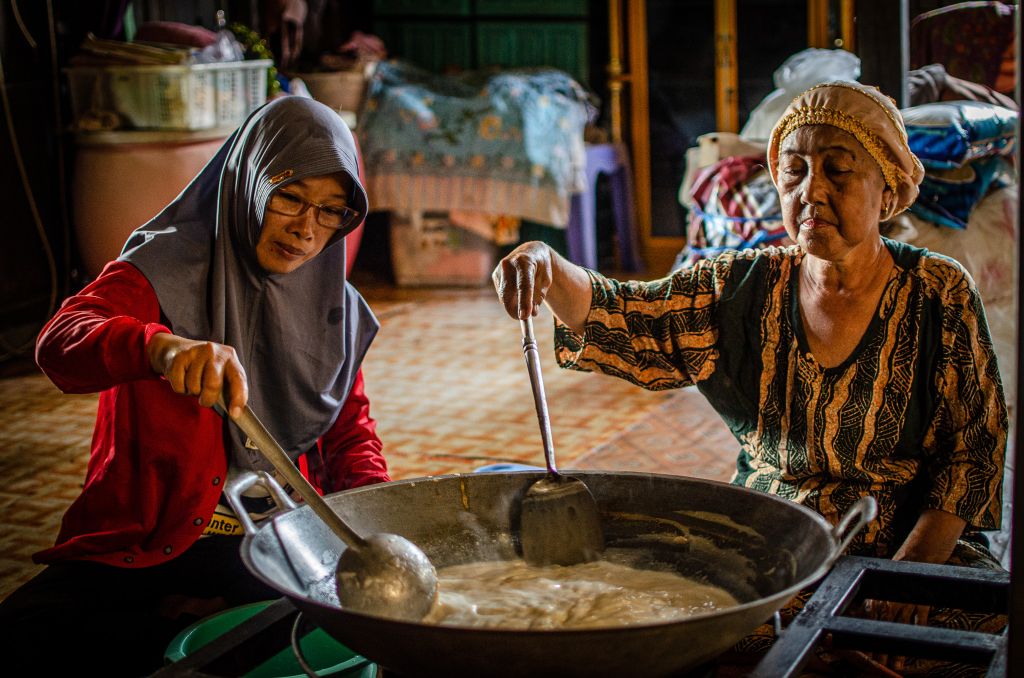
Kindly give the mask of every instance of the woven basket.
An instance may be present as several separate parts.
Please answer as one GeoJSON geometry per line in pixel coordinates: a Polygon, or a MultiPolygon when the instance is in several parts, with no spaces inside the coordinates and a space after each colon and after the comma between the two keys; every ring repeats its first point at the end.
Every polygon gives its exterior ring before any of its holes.
{"type": "Polygon", "coordinates": [[[297,76],[304,82],[312,97],[337,111],[349,111],[356,112],[360,110],[367,86],[367,81],[362,71],[343,71],[324,73],[305,73],[297,76]]]}

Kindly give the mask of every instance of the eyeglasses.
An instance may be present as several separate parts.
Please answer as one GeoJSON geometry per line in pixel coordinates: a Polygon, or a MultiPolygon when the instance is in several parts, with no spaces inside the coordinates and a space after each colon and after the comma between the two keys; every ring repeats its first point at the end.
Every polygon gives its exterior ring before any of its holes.
{"type": "Polygon", "coordinates": [[[279,189],[272,193],[267,205],[267,210],[280,214],[293,217],[302,215],[311,207],[315,208],[316,221],[322,226],[329,229],[336,230],[346,227],[359,217],[359,212],[344,205],[336,204],[314,204],[305,200],[294,193],[286,192],[279,189]]]}

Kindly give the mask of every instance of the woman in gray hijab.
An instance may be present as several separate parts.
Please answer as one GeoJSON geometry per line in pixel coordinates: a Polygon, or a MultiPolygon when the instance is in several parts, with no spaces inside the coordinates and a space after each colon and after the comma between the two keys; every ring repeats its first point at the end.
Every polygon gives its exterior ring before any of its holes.
{"type": "MultiPolygon", "coordinates": [[[[379,326],[364,301],[345,279],[345,235],[359,225],[367,210],[352,133],[332,110],[311,100],[286,97],[255,111],[176,200],[130,237],[119,260],[108,265],[98,279],[65,303],[37,340],[37,363],[61,390],[73,393],[101,392],[85,488],[65,514],[55,546],[32,556],[47,569],[0,604],[0,636],[12,644],[13,667],[27,670],[44,655],[47,668],[56,672],[54,653],[44,650],[56,636],[72,672],[94,661],[108,675],[144,675],[160,667],[167,643],[190,622],[225,607],[278,597],[244,568],[238,554],[242,528],[221,495],[229,467],[270,471],[267,460],[211,406],[223,388],[233,416],[247,403],[316,486],[328,492],[389,480],[363,386],[360,363],[379,326]]],[[[250,516],[259,521],[272,508],[266,496],[243,497],[250,516]]]]}

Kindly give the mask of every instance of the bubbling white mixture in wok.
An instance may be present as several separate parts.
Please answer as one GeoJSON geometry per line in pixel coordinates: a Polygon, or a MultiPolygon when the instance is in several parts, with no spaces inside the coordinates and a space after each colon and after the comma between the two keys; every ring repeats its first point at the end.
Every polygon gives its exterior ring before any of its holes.
{"type": "Polygon", "coordinates": [[[423,623],[468,627],[529,630],[581,629],[672,622],[698,614],[728,608],[739,604],[730,594],[721,588],[685,578],[674,572],[643,570],[607,561],[564,567],[531,567],[521,560],[471,563],[438,569],[439,598],[423,623]]]}

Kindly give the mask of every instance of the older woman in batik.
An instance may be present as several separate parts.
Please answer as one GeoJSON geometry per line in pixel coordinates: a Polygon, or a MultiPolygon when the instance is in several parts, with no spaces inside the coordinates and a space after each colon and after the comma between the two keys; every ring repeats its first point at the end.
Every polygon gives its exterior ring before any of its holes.
{"type": "MultiPolygon", "coordinates": [[[[957,261],[881,237],[879,224],[904,210],[915,200],[924,169],[907,145],[902,118],[892,101],[873,88],[853,83],[834,83],[810,89],[793,102],[773,131],[768,152],[768,167],[780,194],[785,226],[795,246],[762,250],[729,251],[653,282],[618,282],[573,265],[539,242],[523,245],[498,264],[493,280],[511,316],[525,318],[546,302],[556,317],[556,355],[563,368],[602,371],[656,391],[695,384],[728,424],[741,447],[733,483],[776,494],[814,509],[834,525],[861,496],[874,496],[880,516],[857,537],[848,553],[930,563],[994,564],[981,531],[999,528],[1007,413],[982,304],[973,281],[957,261]]],[[[925,623],[924,608],[883,604],[874,611],[888,618],[925,623]]]]}

